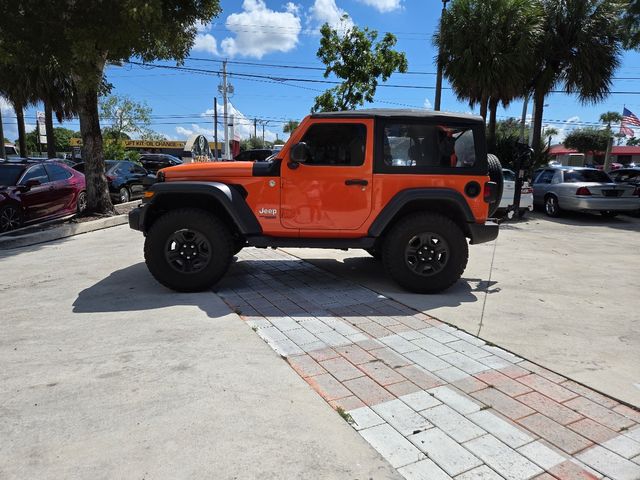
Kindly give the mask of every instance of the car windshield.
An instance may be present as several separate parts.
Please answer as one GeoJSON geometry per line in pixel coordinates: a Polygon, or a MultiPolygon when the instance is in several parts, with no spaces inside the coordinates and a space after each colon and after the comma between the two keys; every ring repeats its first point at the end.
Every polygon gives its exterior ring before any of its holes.
{"type": "Polygon", "coordinates": [[[24,167],[21,165],[2,165],[0,168],[0,186],[11,186],[15,185],[24,167]]]}
{"type": "Polygon", "coordinates": [[[612,181],[608,175],[604,172],[597,170],[592,170],[586,169],[584,170],[573,170],[564,172],[564,181],[568,183],[593,182],[607,183],[611,183],[612,181]]]}

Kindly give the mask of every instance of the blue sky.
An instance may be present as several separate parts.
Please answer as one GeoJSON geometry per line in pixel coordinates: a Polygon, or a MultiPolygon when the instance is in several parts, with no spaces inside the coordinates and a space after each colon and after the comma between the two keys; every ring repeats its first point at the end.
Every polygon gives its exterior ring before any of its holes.
{"type": "MultiPolygon", "coordinates": [[[[210,24],[201,26],[195,45],[184,66],[207,70],[219,70],[222,63],[214,61],[226,58],[233,61],[316,67],[321,66],[315,55],[319,44],[318,26],[325,22],[338,25],[342,14],[349,14],[349,22],[383,32],[391,31],[398,37],[397,49],[406,52],[410,71],[423,74],[395,75],[387,83],[431,87],[435,85],[434,48],[431,43],[431,37],[440,18],[441,0],[301,0],[290,2],[279,0],[221,0],[222,14],[210,24]]],[[[114,86],[113,93],[145,102],[153,109],[152,128],[170,139],[182,139],[195,132],[209,134],[213,129],[212,120],[204,115],[213,108],[213,99],[217,95],[221,114],[221,97],[217,92],[219,76],[125,65],[108,67],[107,78],[114,86]]],[[[288,119],[300,119],[308,113],[315,96],[332,85],[317,83],[298,83],[277,81],[283,77],[322,79],[322,72],[317,70],[291,69],[229,63],[228,68],[235,91],[231,101],[236,112],[239,134],[244,137],[252,130],[252,118],[270,120],[265,128],[268,138],[283,137],[282,122],[288,119]],[[272,79],[252,79],[233,77],[234,73],[265,75],[272,79]]],[[[601,112],[608,111],[621,111],[624,105],[640,116],[640,95],[626,94],[611,94],[602,104],[582,106],[572,95],[551,94],[546,101],[545,122],[564,132],[597,120],[601,112]]],[[[434,89],[396,88],[379,87],[373,107],[429,107],[434,101],[434,89]]],[[[625,52],[619,69],[612,90],[640,92],[640,52],[625,52]]],[[[465,112],[472,111],[465,103],[457,101],[449,90],[443,90],[442,110],[465,112]]],[[[5,136],[13,140],[16,136],[14,114],[3,105],[5,136]]],[[[523,102],[517,100],[508,109],[499,111],[499,117],[520,116],[523,102]]],[[[26,110],[28,128],[34,128],[36,108],[26,110]]],[[[70,128],[78,129],[78,120],[65,123],[70,128]]]]}

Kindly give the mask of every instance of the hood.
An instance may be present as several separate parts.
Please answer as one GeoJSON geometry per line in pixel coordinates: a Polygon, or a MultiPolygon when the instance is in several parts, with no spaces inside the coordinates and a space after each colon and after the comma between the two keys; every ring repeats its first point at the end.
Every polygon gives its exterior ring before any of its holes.
{"type": "Polygon", "coordinates": [[[165,179],[173,181],[204,180],[212,180],[223,177],[252,177],[254,162],[244,162],[230,161],[228,162],[205,162],[191,163],[165,168],[160,171],[165,175],[165,179]]]}

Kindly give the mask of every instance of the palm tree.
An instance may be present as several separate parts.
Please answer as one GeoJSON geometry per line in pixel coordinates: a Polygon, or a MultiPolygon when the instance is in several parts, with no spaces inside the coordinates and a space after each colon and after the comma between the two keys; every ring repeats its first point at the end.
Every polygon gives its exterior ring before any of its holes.
{"type": "Polygon", "coordinates": [[[11,68],[5,68],[5,65],[0,65],[0,95],[4,96],[13,107],[16,115],[18,131],[18,145],[21,156],[27,156],[26,137],[24,117],[24,109],[33,103],[33,99],[32,90],[30,86],[31,77],[27,75],[25,71],[11,68]]]}
{"type": "Polygon", "coordinates": [[[544,133],[545,135],[548,139],[548,148],[550,148],[552,141],[553,137],[558,135],[560,133],[559,132],[556,128],[552,127],[547,127],[549,128],[545,128],[544,133]]]}
{"type": "Polygon", "coordinates": [[[524,95],[531,78],[531,64],[528,54],[534,48],[541,31],[541,12],[537,2],[522,0],[453,0],[450,9],[444,12],[440,28],[434,36],[434,43],[439,49],[439,60],[443,66],[443,71],[458,98],[469,102],[471,107],[480,106],[480,114],[486,119],[488,108],[490,112],[488,137],[490,146],[495,146],[496,111],[499,104],[508,105],[511,101],[524,95]]]}
{"type": "Polygon", "coordinates": [[[543,33],[536,49],[526,58],[536,66],[532,84],[534,95],[534,125],[531,145],[538,154],[541,150],[541,135],[545,96],[557,86],[562,86],[567,93],[576,93],[581,103],[595,103],[602,100],[608,95],[614,72],[618,65],[621,51],[621,41],[619,25],[619,3],[615,0],[540,0],[544,13],[544,24],[543,33]]]}
{"type": "Polygon", "coordinates": [[[605,156],[604,169],[607,173],[610,169],[611,159],[611,153],[613,142],[613,138],[611,126],[612,123],[620,123],[622,120],[622,115],[617,112],[613,112],[609,111],[611,112],[606,112],[600,115],[600,121],[607,124],[606,129],[607,134],[608,138],[607,146],[605,156]]]}
{"type": "Polygon", "coordinates": [[[287,133],[291,134],[298,127],[300,122],[294,120],[290,120],[284,124],[283,129],[283,133],[287,133]]]}

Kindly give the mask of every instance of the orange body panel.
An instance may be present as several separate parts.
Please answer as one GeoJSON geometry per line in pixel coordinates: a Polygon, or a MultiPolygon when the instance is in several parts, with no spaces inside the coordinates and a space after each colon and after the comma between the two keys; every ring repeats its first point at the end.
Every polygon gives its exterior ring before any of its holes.
{"type": "Polygon", "coordinates": [[[374,142],[374,119],[311,119],[307,116],[278,155],[282,160],[280,177],[256,177],[252,176],[253,162],[219,162],[187,164],[162,170],[167,181],[215,181],[243,186],[248,194],[246,200],[262,227],[264,235],[280,237],[331,238],[357,238],[367,236],[369,228],[380,212],[398,192],[412,188],[448,188],[458,192],[464,196],[477,222],[484,223],[488,215],[488,206],[481,195],[471,199],[464,194],[464,186],[471,181],[476,181],[481,185],[490,180],[488,176],[410,174],[373,174],[374,142]],[[298,142],[311,123],[357,123],[367,125],[367,135],[364,164],[360,166],[312,165],[299,164],[297,169],[288,166],[290,148],[298,142]],[[344,185],[347,179],[367,180],[368,185],[344,185]]]}

